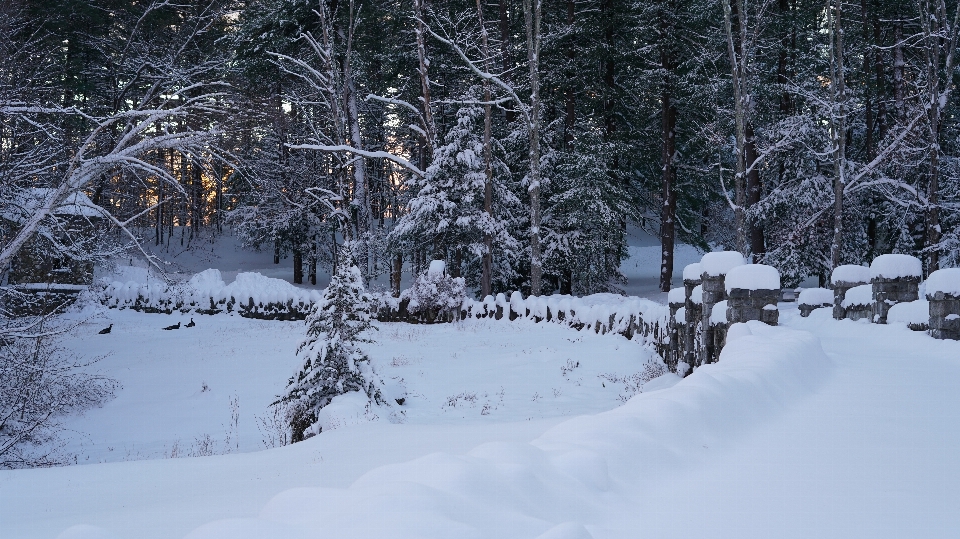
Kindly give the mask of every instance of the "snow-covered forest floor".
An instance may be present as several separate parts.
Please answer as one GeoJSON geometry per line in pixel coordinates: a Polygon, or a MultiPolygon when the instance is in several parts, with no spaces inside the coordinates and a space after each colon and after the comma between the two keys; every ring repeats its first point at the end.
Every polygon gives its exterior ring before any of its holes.
{"type": "MultiPolygon", "coordinates": [[[[781,304],[781,328],[750,324],[754,334],[730,341],[718,364],[703,367],[682,381],[669,373],[644,385],[640,382],[656,374],[651,350],[617,335],[598,335],[549,324],[484,320],[429,326],[380,322],[369,351],[375,368],[405,405],[368,409],[339,402],[338,427],[298,444],[268,449],[281,434],[267,408],[302,362],[294,354],[304,334],[304,323],[251,320],[230,315],[194,316],[196,327],[164,332],[160,328],[191,317],[88,308],[68,316],[79,324],[61,344],[86,359],[102,358],[91,368],[120,380],[116,399],[69,421],[68,450],[77,455],[78,466],[0,472],[0,536],[26,539],[379,537],[537,537],[559,539],[615,537],[954,537],[960,526],[960,398],[960,343],[936,340],[897,324],[882,326],[832,319],[827,308],[801,319],[793,304],[781,304]],[[113,322],[109,336],[95,333],[113,322]]],[[[640,259],[651,246],[639,245],[625,265],[653,279],[658,268],[640,259]]],[[[223,263],[254,271],[258,262],[239,259],[223,263]]]]}

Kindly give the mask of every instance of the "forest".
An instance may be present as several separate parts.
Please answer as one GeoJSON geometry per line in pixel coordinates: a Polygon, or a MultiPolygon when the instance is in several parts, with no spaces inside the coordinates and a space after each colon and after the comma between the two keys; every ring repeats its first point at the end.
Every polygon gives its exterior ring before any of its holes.
{"type": "Polygon", "coordinates": [[[956,84],[959,5],[949,0],[691,0],[378,0],[5,0],[0,7],[0,60],[0,266],[5,273],[19,251],[37,235],[54,255],[88,263],[147,245],[188,245],[199,238],[234,232],[249,246],[293,259],[294,283],[315,282],[318,268],[332,272],[339,249],[349,249],[366,282],[386,277],[398,295],[403,271],[419,274],[437,259],[479,297],[514,289],[530,294],[618,292],[629,230],[643,229],[662,240],[661,289],[670,290],[675,245],[732,249],[779,269],[786,287],[815,276],[823,284],[836,265],[868,263],[880,253],[905,253],[923,258],[925,273],[957,265],[960,242],[960,180],[956,84]],[[102,214],[93,227],[75,227],[52,210],[82,192],[102,214]],[[23,204],[24,195],[41,187],[44,194],[35,204],[23,204]]]}

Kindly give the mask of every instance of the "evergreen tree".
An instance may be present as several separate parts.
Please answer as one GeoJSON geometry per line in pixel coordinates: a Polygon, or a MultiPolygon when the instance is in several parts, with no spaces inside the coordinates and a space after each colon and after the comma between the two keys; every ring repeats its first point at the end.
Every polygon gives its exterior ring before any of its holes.
{"type": "Polygon", "coordinates": [[[298,354],[305,357],[304,365],[296,375],[290,378],[285,393],[277,402],[288,404],[287,419],[291,427],[291,441],[303,441],[306,429],[316,421],[317,413],[336,396],[355,391],[361,391],[378,404],[382,402],[378,381],[367,354],[359,347],[360,343],[372,342],[362,334],[371,329],[371,299],[365,290],[360,270],[354,265],[348,249],[341,249],[335,272],[322,297],[306,321],[308,328],[307,337],[298,348],[298,354]]]}

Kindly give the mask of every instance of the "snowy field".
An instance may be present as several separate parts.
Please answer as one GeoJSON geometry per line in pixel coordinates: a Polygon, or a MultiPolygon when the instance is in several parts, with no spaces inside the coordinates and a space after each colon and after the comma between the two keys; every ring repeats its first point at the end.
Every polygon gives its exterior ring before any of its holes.
{"type": "MultiPolygon", "coordinates": [[[[658,537],[758,538],[956,537],[960,526],[960,410],[960,342],[937,341],[898,322],[887,326],[832,319],[828,308],[801,319],[794,304],[781,304],[781,328],[750,323],[752,333],[730,341],[719,361],[684,379],[661,374],[651,349],[617,335],[598,335],[553,324],[483,320],[432,326],[379,322],[368,353],[391,398],[403,398],[403,404],[368,409],[346,398],[336,402],[321,434],[295,445],[277,446],[284,429],[268,409],[302,361],[294,355],[305,330],[303,322],[259,321],[228,315],[194,316],[196,327],[163,332],[162,327],[190,320],[190,315],[158,315],[90,307],[68,318],[78,325],[61,344],[87,360],[100,358],[91,368],[120,381],[116,398],[68,422],[67,448],[79,466],[0,472],[0,537],[31,539],[261,539],[307,537],[368,538],[521,538],[560,539],[658,537]],[[112,323],[112,333],[99,336],[96,331],[112,323]]],[[[636,288],[657,299],[658,245],[633,245],[623,273],[634,267],[636,288]]],[[[259,258],[238,252],[235,258],[195,259],[182,267],[219,266],[229,282],[229,267],[258,272],[259,258]]],[[[677,270],[700,256],[691,248],[678,252],[677,270]]]]}

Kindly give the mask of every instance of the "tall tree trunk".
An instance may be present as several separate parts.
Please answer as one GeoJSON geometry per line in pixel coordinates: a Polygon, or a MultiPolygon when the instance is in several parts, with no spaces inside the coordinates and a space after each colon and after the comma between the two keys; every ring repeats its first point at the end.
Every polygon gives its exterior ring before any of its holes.
{"type": "Polygon", "coordinates": [[[675,152],[675,131],[677,111],[672,101],[670,91],[664,88],[661,100],[662,104],[662,127],[661,131],[662,143],[662,204],[660,237],[662,248],[662,253],[660,279],[660,289],[664,292],[670,292],[674,263],[676,216],[675,170],[673,163],[675,152]]]}
{"type": "MultiPolygon", "coordinates": [[[[747,201],[747,207],[751,208],[760,202],[762,194],[762,185],[760,180],[755,134],[751,122],[745,126],[745,139],[744,156],[747,169],[746,181],[747,201]]],[[[750,249],[753,263],[762,263],[765,252],[765,244],[763,224],[759,220],[754,218],[749,221],[750,243],[750,249]]]]}
{"type": "MultiPolygon", "coordinates": [[[[502,70],[504,74],[505,80],[509,80],[512,66],[512,37],[510,27],[510,17],[511,7],[507,4],[511,4],[511,0],[499,0],[498,4],[499,10],[499,23],[501,50],[502,66],[502,70]]],[[[514,122],[516,116],[515,111],[507,107],[504,112],[504,118],[507,124],[514,122]]]]}
{"type": "MultiPolygon", "coordinates": [[[[488,227],[493,223],[492,204],[493,193],[492,148],[492,108],[491,103],[492,95],[489,80],[484,80],[484,129],[483,152],[485,175],[483,208],[488,221],[487,228],[484,234],[484,248],[481,267],[481,297],[484,298],[492,294],[492,235],[488,227]]],[[[477,0],[477,9],[481,31],[481,46],[485,71],[490,70],[489,61],[490,57],[488,42],[488,34],[484,23],[481,0],[477,0]]]]}
{"type": "MultiPolygon", "coordinates": [[[[571,150],[574,138],[573,134],[576,122],[576,105],[574,88],[576,83],[577,77],[574,64],[576,56],[575,42],[572,38],[566,47],[565,53],[568,63],[566,80],[567,86],[564,92],[565,111],[564,116],[563,150],[567,152],[571,150]]],[[[568,27],[572,29],[575,19],[575,0],[567,0],[566,7],[566,23],[568,27]]]]}
{"type": "Polygon", "coordinates": [[[745,136],[746,112],[744,90],[743,86],[746,79],[746,63],[743,50],[745,46],[743,36],[746,31],[743,21],[743,5],[741,1],[738,5],[738,14],[740,18],[740,31],[741,53],[738,57],[732,23],[731,0],[723,0],[724,18],[724,23],[727,40],[728,56],[731,70],[734,93],[736,136],[737,170],[735,178],[735,196],[734,207],[737,249],[745,256],[747,255],[747,227],[745,216],[746,196],[745,173],[746,169],[744,152],[746,135],[745,136]]]}
{"type": "Polygon", "coordinates": [[[295,284],[303,284],[303,257],[301,249],[299,247],[293,250],[293,254],[294,276],[293,280],[295,284]]]}
{"type": "Polygon", "coordinates": [[[540,296],[542,269],[540,235],[540,155],[539,110],[540,106],[539,65],[541,10],[541,0],[524,0],[524,10],[531,91],[530,109],[527,116],[529,141],[530,176],[528,190],[530,196],[531,216],[530,238],[531,256],[531,295],[540,296]]]}
{"type": "Polygon", "coordinates": [[[421,170],[426,170],[425,166],[432,158],[436,139],[435,124],[431,104],[431,92],[429,74],[429,60],[427,56],[424,26],[423,0],[414,0],[415,15],[417,20],[416,29],[418,64],[418,71],[421,83],[421,94],[423,102],[423,114],[426,137],[426,163],[421,163],[421,170]]]}
{"type": "MultiPolygon", "coordinates": [[[[370,236],[372,232],[370,227],[372,220],[367,170],[365,159],[360,156],[353,161],[353,197],[350,204],[356,211],[356,219],[357,241],[363,242],[364,260],[359,261],[363,271],[365,284],[369,284],[373,271],[371,265],[373,261],[373,247],[370,236]]],[[[349,27],[345,54],[343,62],[344,90],[343,103],[348,126],[351,145],[355,148],[362,149],[363,145],[358,106],[356,84],[353,74],[352,59],[352,49],[354,34],[354,1],[351,0],[349,10],[349,27]]]]}
{"type": "Polygon", "coordinates": [[[661,94],[661,133],[662,199],[660,236],[661,248],[660,290],[668,293],[671,287],[674,268],[674,260],[676,225],[676,201],[675,180],[676,174],[673,162],[676,152],[675,137],[677,113],[672,94],[674,64],[667,41],[672,35],[673,29],[669,23],[668,15],[661,10],[660,32],[661,68],[665,74],[661,94]]]}
{"type": "Polygon", "coordinates": [[[831,246],[831,270],[841,264],[843,249],[843,217],[846,159],[845,153],[846,145],[846,99],[843,32],[842,17],[842,0],[829,0],[827,8],[830,44],[831,104],[831,120],[830,133],[833,152],[834,184],[834,219],[833,240],[831,246]]]}

